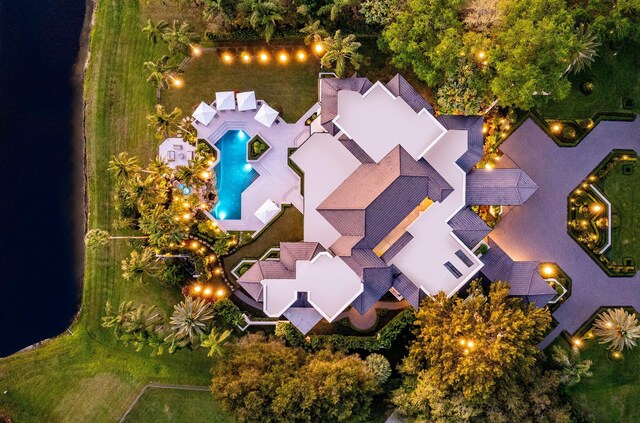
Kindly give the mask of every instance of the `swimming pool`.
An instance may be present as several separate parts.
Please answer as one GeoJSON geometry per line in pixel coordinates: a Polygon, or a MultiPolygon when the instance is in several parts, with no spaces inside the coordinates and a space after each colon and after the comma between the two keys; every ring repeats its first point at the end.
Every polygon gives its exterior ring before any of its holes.
{"type": "Polygon", "coordinates": [[[229,130],[214,145],[220,150],[220,159],[218,163],[214,168],[217,180],[216,185],[219,201],[212,213],[217,219],[226,220],[236,220],[241,218],[241,194],[259,175],[246,160],[247,150],[247,144],[249,140],[249,136],[243,130],[229,130]]]}

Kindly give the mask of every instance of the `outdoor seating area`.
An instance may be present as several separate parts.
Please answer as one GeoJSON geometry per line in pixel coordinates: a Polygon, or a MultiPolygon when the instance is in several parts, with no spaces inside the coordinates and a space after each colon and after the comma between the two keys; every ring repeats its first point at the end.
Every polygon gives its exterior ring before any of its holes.
{"type": "MultiPolygon", "coordinates": [[[[233,230],[258,232],[278,214],[282,205],[290,204],[302,211],[303,201],[300,192],[300,177],[289,167],[289,149],[297,146],[310,135],[310,127],[305,125],[303,116],[296,123],[287,123],[281,120],[278,112],[265,101],[257,98],[254,91],[237,92],[231,91],[220,91],[215,93],[215,100],[210,104],[204,101],[194,110],[192,124],[197,131],[198,138],[206,140],[215,152],[216,160],[213,167],[218,179],[218,186],[220,198],[232,197],[240,199],[231,205],[241,212],[231,214],[226,211],[212,211],[209,217],[217,221],[221,228],[228,231],[233,230]],[[226,154],[238,154],[242,150],[248,163],[241,166],[244,171],[256,172],[258,176],[244,184],[236,184],[233,195],[228,195],[221,186],[222,181],[230,182],[222,174],[226,172],[229,176],[240,165],[232,166],[225,165],[225,153],[221,150],[219,141],[230,131],[235,131],[237,139],[233,143],[242,142],[244,146],[235,148],[226,154]]],[[[241,158],[234,156],[233,161],[242,162],[241,158]]],[[[314,105],[310,111],[316,110],[318,105],[314,105]]]]}
{"type": "Polygon", "coordinates": [[[167,138],[159,147],[159,157],[167,163],[169,167],[174,168],[181,166],[187,166],[190,160],[193,160],[196,147],[183,140],[182,138],[167,138]]]}

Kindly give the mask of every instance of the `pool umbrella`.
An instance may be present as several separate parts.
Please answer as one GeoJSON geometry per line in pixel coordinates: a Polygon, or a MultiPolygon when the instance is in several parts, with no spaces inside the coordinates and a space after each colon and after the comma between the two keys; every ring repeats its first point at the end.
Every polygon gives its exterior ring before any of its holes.
{"type": "Polygon", "coordinates": [[[255,110],[257,106],[256,105],[256,99],[254,90],[253,91],[245,92],[238,93],[236,97],[239,111],[255,110]]]}
{"type": "Polygon", "coordinates": [[[261,222],[265,224],[272,220],[280,211],[280,207],[275,204],[271,199],[267,199],[258,209],[254,214],[261,222]]]}
{"type": "Polygon", "coordinates": [[[218,112],[212,107],[205,102],[201,102],[192,115],[194,119],[203,124],[207,126],[216,114],[218,112]]]}
{"type": "Polygon", "coordinates": [[[234,91],[226,91],[224,92],[216,92],[216,104],[217,110],[235,110],[235,106],[234,91]]]}
{"type": "Polygon", "coordinates": [[[256,120],[267,127],[271,127],[273,123],[278,117],[278,112],[266,104],[264,104],[257,112],[254,118],[256,120]]]}

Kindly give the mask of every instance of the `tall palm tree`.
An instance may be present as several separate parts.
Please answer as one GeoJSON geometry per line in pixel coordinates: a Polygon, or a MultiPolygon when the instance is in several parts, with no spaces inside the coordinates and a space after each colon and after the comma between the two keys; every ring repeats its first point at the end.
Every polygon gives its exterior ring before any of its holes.
{"type": "Polygon", "coordinates": [[[150,249],[146,247],[141,253],[135,250],[131,252],[129,259],[123,259],[121,263],[122,277],[127,280],[136,280],[143,283],[145,276],[157,276],[159,273],[159,264],[156,260],[154,252],[150,249]]]}
{"type": "Polygon", "coordinates": [[[226,343],[232,332],[231,330],[226,330],[220,334],[216,328],[212,328],[211,332],[206,336],[202,336],[201,341],[201,346],[205,348],[209,348],[208,356],[211,357],[215,355],[221,355],[223,351],[223,347],[225,343],[226,343]]]}
{"type": "Polygon", "coordinates": [[[203,185],[204,181],[202,177],[202,172],[208,171],[208,167],[205,162],[197,161],[193,161],[187,166],[177,166],[174,173],[175,178],[183,183],[188,186],[194,187],[203,185]]]}
{"type": "Polygon", "coordinates": [[[133,301],[123,302],[120,303],[117,309],[114,308],[108,300],[105,306],[105,314],[102,318],[102,327],[113,327],[115,337],[119,339],[124,334],[123,326],[130,312],[134,309],[133,305],[133,301]]]}
{"type": "Polygon", "coordinates": [[[146,207],[142,209],[142,215],[138,222],[139,227],[141,231],[149,236],[148,240],[150,245],[160,247],[165,246],[171,243],[179,243],[187,238],[188,231],[181,225],[175,219],[170,212],[160,205],[152,207],[146,207]]]}
{"type": "Polygon", "coordinates": [[[146,171],[157,181],[168,178],[170,178],[172,174],[172,169],[169,167],[167,162],[163,159],[157,156],[148,164],[146,171]]]}
{"type": "Polygon", "coordinates": [[[552,358],[556,363],[562,367],[561,376],[564,384],[569,387],[574,385],[580,382],[583,377],[592,377],[592,373],[590,370],[592,364],[592,360],[582,360],[578,348],[572,348],[570,351],[557,345],[552,348],[552,358]]]}
{"type": "Polygon", "coordinates": [[[123,324],[123,330],[126,332],[133,332],[137,331],[152,332],[156,329],[156,327],[162,323],[163,318],[155,305],[149,306],[145,306],[144,304],[130,310],[123,324]]]}
{"type": "Polygon", "coordinates": [[[280,7],[278,3],[270,0],[244,0],[239,7],[249,14],[249,23],[258,33],[265,37],[266,42],[269,42],[274,34],[277,22],[282,21],[283,17],[280,13],[280,7]]]}
{"type": "Polygon", "coordinates": [[[180,129],[182,113],[181,109],[175,107],[172,112],[167,112],[163,105],[157,104],[154,113],[146,117],[150,126],[154,128],[156,132],[156,137],[159,139],[166,138],[176,133],[180,129]]]}
{"type": "Polygon", "coordinates": [[[576,35],[575,43],[572,50],[570,62],[567,72],[570,71],[575,74],[579,73],[588,68],[590,68],[595,59],[598,55],[597,50],[601,45],[596,35],[595,35],[582,23],[578,28],[576,35]]]}
{"type": "Polygon", "coordinates": [[[338,29],[333,37],[326,37],[323,42],[326,50],[321,60],[321,64],[329,68],[333,68],[339,77],[343,77],[345,73],[347,62],[351,64],[355,69],[359,69],[362,59],[362,55],[356,51],[362,44],[355,41],[355,35],[351,34],[343,37],[338,29]]]}
{"type": "Polygon", "coordinates": [[[147,239],[149,236],[113,236],[107,231],[100,229],[93,229],[89,230],[85,236],[85,243],[87,247],[91,249],[108,244],[109,240],[122,239],[147,239]]]}
{"type": "Polygon", "coordinates": [[[163,203],[166,199],[166,192],[159,187],[155,179],[150,175],[145,178],[141,178],[140,175],[136,175],[127,181],[126,187],[127,197],[141,208],[146,204],[150,204],[163,203]]]}
{"type": "Polygon", "coordinates": [[[176,339],[188,339],[190,344],[195,346],[199,342],[200,336],[203,336],[207,331],[213,318],[213,310],[210,303],[201,298],[195,300],[191,297],[187,297],[184,301],[174,306],[174,312],[170,320],[171,328],[176,339]]]}
{"type": "Polygon", "coordinates": [[[148,18],[147,25],[141,30],[147,34],[147,39],[154,44],[161,38],[163,33],[167,30],[168,26],[167,21],[161,20],[154,22],[148,18]]]}
{"type": "Polygon", "coordinates": [[[192,44],[200,42],[200,36],[192,30],[192,28],[190,24],[186,22],[182,22],[179,20],[173,20],[172,25],[165,30],[162,35],[162,39],[167,43],[170,52],[174,54],[176,53],[180,53],[186,56],[190,55],[192,51],[192,44]]]}
{"type": "Polygon", "coordinates": [[[322,26],[322,25],[319,19],[314,22],[310,22],[304,27],[299,31],[305,35],[304,41],[306,45],[319,42],[324,38],[329,36],[328,32],[322,26]]]}
{"type": "Polygon", "coordinates": [[[627,312],[621,308],[616,309],[610,309],[600,314],[594,324],[594,333],[600,340],[600,344],[611,343],[609,348],[617,351],[621,351],[625,348],[631,348],[636,346],[636,339],[640,339],[640,328],[636,315],[627,312]]]}
{"type": "Polygon", "coordinates": [[[140,170],[139,161],[136,156],[129,156],[127,152],[122,152],[115,156],[109,162],[108,170],[112,172],[116,177],[118,181],[126,180],[132,177],[136,173],[140,170]]]}
{"type": "Polygon", "coordinates": [[[172,73],[182,73],[182,71],[178,65],[172,64],[169,63],[170,57],[165,55],[156,61],[148,61],[144,63],[144,67],[151,72],[147,80],[150,84],[154,86],[158,92],[157,97],[160,98],[160,94],[162,90],[166,90],[170,88],[172,73]]]}

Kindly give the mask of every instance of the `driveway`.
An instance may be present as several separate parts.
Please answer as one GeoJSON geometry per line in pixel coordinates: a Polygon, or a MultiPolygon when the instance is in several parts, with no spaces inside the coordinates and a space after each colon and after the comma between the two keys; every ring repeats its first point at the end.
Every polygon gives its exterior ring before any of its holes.
{"type": "Polygon", "coordinates": [[[545,347],[563,331],[573,334],[600,307],[631,306],[640,311],[640,272],[633,277],[609,277],[581,248],[567,233],[567,198],[570,192],[581,183],[612,149],[633,149],[640,153],[640,119],[630,122],[619,122],[607,121],[599,123],[578,146],[570,148],[559,148],[535,122],[529,119],[506,140],[501,149],[516,165],[524,170],[539,186],[538,191],[522,207],[515,207],[508,212],[490,235],[514,260],[531,260],[556,263],[572,278],[572,295],[553,313],[560,325],[550,333],[540,346],[545,347]]]}

